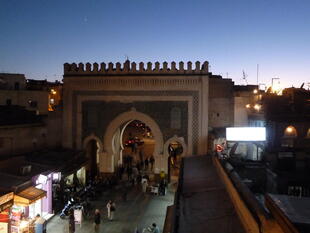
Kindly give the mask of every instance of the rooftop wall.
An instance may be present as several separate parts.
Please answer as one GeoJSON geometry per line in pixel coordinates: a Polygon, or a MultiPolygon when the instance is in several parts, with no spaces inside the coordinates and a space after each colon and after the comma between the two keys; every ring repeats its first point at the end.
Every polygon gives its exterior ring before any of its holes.
{"type": "Polygon", "coordinates": [[[198,60],[194,66],[192,62],[188,61],[185,69],[184,62],[180,61],[177,68],[176,62],[171,62],[168,68],[168,63],[166,62],[161,63],[157,62],[153,63],[149,62],[146,64],[140,62],[137,67],[137,63],[133,62],[131,64],[128,60],[122,65],[118,62],[114,64],[110,62],[106,65],[105,63],[97,64],[99,63],[86,63],[85,65],[82,63],[77,64],[75,63],[70,64],[65,62],[64,67],[64,76],[69,75],[117,75],[125,75],[132,74],[136,75],[157,74],[180,75],[188,74],[192,75],[207,74],[209,73],[208,68],[208,62],[206,61],[201,64],[198,60]]]}

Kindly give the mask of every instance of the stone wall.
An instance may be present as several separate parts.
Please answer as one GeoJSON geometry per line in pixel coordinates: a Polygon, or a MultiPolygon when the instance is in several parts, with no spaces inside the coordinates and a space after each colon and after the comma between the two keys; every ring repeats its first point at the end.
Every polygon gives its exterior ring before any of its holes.
{"type": "Polygon", "coordinates": [[[6,156],[19,154],[33,151],[45,148],[47,144],[47,132],[46,128],[43,124],[34,124],[11,126],[0,126],[0,156],[6,156]]]}
{"type": "Polygon", "coordinates": [[[209,110],[208,114],[209,118],[209,127],[216,128],[233,126],[234,122],[234,106],[233,87],[233,83],[231,79],[224,79],[217,77],[213,78],[210,78],[209,83],[209,110]]]}

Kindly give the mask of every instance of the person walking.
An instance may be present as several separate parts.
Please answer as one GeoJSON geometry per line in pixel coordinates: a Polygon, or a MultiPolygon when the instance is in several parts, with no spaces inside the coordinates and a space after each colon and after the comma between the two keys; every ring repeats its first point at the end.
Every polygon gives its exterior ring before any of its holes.
{"type": "Polygon", "coordinates": [[[110,212],[111,210],[110,217],[111,222],[114,218],[114,215],[116,210],[116,206],[114,201],[112,201],[111,203],[110,212]]]}
{"type": "Polygon", "coordinates": [[[97,209],[95,210],[94,223],[94,232],[97,233],[100,231],[100,227],[101,217],[99,209],[97,209]]]}
{"type": "Polygon", "coordinates": [[[74,233],[75,231],[75,222],[73,210],[70,210],[69,217],[69,233],[74,233]]]}
{"type": "Polygon", "coordinates": [[[127,167],[127,170],[128,180],[129,182],[132,177],[132,173],[133,171],[131,166],[129,167],[127,167]]]}
{"type": "Polygon", "coordinates": [[[107,216],[110,221],[111,219],[111,206],[112,202],[110,199],[106,206],[107,208],[107,216]]]}
{"type": "Polygon", "coordinates": [[[146,193],[146,191],[148,184],[146,179],[142,179],[142,189],[143,193],[146,193]]]}
{"type": "Polygon", "coordinates": [[[127,188],[124,188],[122,194],[123,201],[127,201],[127,194],[128,196],[127,188]]]}
{"type": "Polygon", "coordinates": [[[155,224],[157,223],[153,223],[151,229],[151,233],[160,233],[159,227],[155,224]]]}
{"type": "Polygon", "coordinates": [[[151,167],[151,171],[153,171],[154,164],[155,160],[153,155],[151,155],[150,160],[151,167]]]}
{"type": "Polygon", "coordinates": [[[149,161],[148,158],[146,158],[144,164],[145,162],[145,170],[148,170],[149,161]]]}

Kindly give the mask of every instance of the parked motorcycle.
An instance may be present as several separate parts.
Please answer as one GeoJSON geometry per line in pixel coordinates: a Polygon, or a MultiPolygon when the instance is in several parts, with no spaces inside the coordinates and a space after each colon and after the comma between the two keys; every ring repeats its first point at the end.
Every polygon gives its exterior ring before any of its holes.
{"type": "Polygon", "coordinates": [[[72,208],[75,204],[75,202],[73,198],[69,199],[71,200],[68,200],[67,204],[65,206],[62,210],[60,214],[60,218],[63,219],[67,216],[69,216],[69,214],[72,208]]]}

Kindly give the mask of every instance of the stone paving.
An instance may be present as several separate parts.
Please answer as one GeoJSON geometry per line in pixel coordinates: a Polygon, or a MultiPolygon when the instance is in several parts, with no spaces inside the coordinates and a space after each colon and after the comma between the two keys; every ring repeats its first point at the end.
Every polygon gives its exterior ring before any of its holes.
{"type": "MultiPolygon", "coordinates": [[[[166,212],[167,206],[173,204],[174,196],[174,190],[170,188],[165,196],[156,196],[149,193],[145,194],[141,192],[141,188],[138,184],[138,186],[128,188],[128,192],[127,201],[122,200],[121,196],[122,196],[121,190],[116,187],[102,194],[97,200],[92,202],[93,211],[96,208],[100,209],[102,220],[99,233],[134,233],[137,226],[140,233],[142,232],[142,228],[149,226],[154,222],[159,226],[162,233],[166,212]],[[108,221],[107,214],[106,204],[110,199],[115,200],[116,206],[115,219],[112,221],[108,221]]],[[[68,220],[62,220],[57,214],[47,223],[47,233],[53,233],[68,232],[68,220]]],[[[90,233],[94,232],[93,225],[93,216],[88,219],[84,219],[81,227],[77,224],[75,233],[90,233]]]]}

